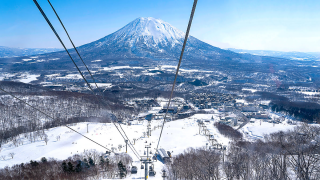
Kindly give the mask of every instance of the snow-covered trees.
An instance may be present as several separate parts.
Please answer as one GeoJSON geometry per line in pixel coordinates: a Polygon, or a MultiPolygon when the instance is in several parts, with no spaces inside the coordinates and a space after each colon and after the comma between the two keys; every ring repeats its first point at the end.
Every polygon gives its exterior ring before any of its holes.
{"type": "MultiPolygon", "coordinates": [[[[100,163],[94,163],[94,157],[88,154],[77,154],[63,161],[59,161],[52,158],[48,158],[43,157],[40,161],[34,161],[32,160],[28,163],[16,165],[4,169],[0,169],[0,179],[23,179],[27,177],[30,179],[69,179],[74,180],[97,179],[117,179],[122,176],[123,177],[128,173],[127,171],[128,167],[133,160],[127,154],[123,154],[115,155],[109,158],[105,158],[103,153],[99,152],[95,152],[100,155],[96,162],[100,163]],[[128,161],[128,158],[132,160],[128,161]],[[89,160],[85,159],[88,158],[89,160]]],[[[92,152],[94,150],[88,150],[88,152],[92,152]]]]}
{"type": "Polygon", "coordinates": [[[320,127],[306,124],[297,127],[293,130],[273,133],[265,136],[264,140],[258,140],[251,142],[240,140],[234,140],[228,147],[228,152],[217,149],[189,149],[173,158],[171,163],[167,164],[168,173],[171,179],[218,179],[225,178],[229,180],[236,179],[240,180],[255,179],[277,179],[281,180],[298,179],[304,180],[311,179],[320,179],[320,127]]]}

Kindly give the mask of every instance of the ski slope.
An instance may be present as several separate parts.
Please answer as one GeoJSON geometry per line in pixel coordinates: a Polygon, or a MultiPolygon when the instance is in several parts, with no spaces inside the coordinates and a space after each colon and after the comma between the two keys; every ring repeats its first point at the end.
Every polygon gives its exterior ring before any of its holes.
{"type": "MultiPolygon", "coordinates": [[[[17,164],[29,162],[31,160],[39,160],[43,157],[51,157],[62,160],[81,152],[85,150],[94,149],[104,153],[106,149],[90,141],[78,134],[65,127],[56,127],[45,131],[49,138],[48,145],[42,139],[32,143],[25,138],[21,136],[24,143],[20,146],[16,147],[9,143],[3,145],[0,157],[0,168],[17,164]],[[8,154],[15,153],[13,160],[8,154]],[[56,136],[60,136],[60,140],[57,140],[56,136]],[[1,157],[6,156],[4,161],[1,157]]],[[[218,121],[218,114],[196,114],[188,118],[165,123],[162,136],[159,147],[171,152],[173,156],[178,154],[190,147],[197,148],[202,147],[206,147],[206,143],[209,143],[203,133],[199,134],[199,128],[197,122],[198,119],[203,120],[211,120],[205,123],[210,132],[218,142],[227,146],[230,140],[219,133],[213,124],[218,121]]],[[[115,146],[115,152],[120,153],[125,152],[125,142],[113,124],[105,123],[94,123],[79,123],[70,127],[76,130],[110,149],[115,146]],[[120,151],[118,145],[123,145],[120,151]],[[87,133],[87,126],[88,124],[89,133],[87,133]]],[[[151,143],[151,157],[155,152],[161,129],[157,127],[163,122],[154,120],[151,123],[152,132],[150,137],[144,137],[142,132],[146,132],[148,122],[134,120],[131,125],[121,125],[132,143],[134,138],[138,139],[134,146],[140,155],[144,156],[145,146],[151,143]]],[[[295,127],[292,125],[281,125],[277,124],[275,129],[271,123],[262,122],[262,126],[258,122],[248,125],[240,130],[247,135],[249,139],[256,136],[262,136],[262,134],[280,130],[285,130],[295,127]]],[[[162,179],[161,174],[164,165],[161,161],[154,162],[154,167],[157,174],[155,177],[149,177],[149,179],[162,179]]],[[[128,146],[128,153],[133,159],[133,166],[140,168],[141,164],[139,160],[134,154],[128,146]]],[[[144,169],[138,169],[138,173],[128,176],[127,179],[138,179],[144,177],[144,169]]]]}

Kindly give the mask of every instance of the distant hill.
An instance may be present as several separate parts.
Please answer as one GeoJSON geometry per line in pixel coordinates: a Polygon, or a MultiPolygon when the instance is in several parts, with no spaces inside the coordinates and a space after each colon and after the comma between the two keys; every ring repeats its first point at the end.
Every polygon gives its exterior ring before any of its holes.
{"type": "Polygon", "coordinates": [[[284,58],[294,60],[302,60],[300,61],[307,60],[319,60],[320,58],[320,52],[294,52],[296,51],[290,52],[277,51],[265,50],[249,50],[239,49],[229,48],[228,50],[238,53],[247,53],[255,55],[264,56],[270,56],[284,58]]]}
{"type": "Polygon", "coordinates": [[[59,48],[14,48],[10,47],[0,46],[0,58],[17,57],[24,56],[35,55],[49,53],[63,50],[59,48]]]}

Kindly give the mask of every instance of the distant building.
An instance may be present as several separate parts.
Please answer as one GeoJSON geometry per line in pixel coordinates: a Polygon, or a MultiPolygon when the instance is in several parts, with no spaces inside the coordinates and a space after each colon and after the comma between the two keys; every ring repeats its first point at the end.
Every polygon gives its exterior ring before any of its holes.
{"type": "MultiPolygon", "coordinates": [[[[168,109],[168,113],[173,113],[173,114],[177,113],[177,107],[169,107],[168,109]]],[[[159,113],[166,113],[167,112],[167,108],[164,108],[160,110],[159,113]]]]}

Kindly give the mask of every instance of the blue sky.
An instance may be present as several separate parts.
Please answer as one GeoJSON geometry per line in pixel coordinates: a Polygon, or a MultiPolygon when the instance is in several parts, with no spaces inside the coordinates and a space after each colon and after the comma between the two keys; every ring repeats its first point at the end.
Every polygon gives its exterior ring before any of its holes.
{"type": "MultiPolygon", "coordinates": [[[[199,39],[220,48],[237,48],[257,50],[269,50],[315,52],[320,52],[320,0],[212,0],[199,0],[190,34],[199,39]]],[[[107,0],[51,0],[70,34],[74,42],[77,46],[85,44],[101,38],[117,30],[138,17],[152,17],[161,19],[185,32],[193,1],[191,0],[120,0],[115,1],[107,0]]],[[[38,10],[32,0],[1,0],[0,5],[0,46],[19,47],[52,47],[61,48],[60,44],[38,10]]],[[[47,1],[43,0],[37,0],[67,45],[71,47],[47,1]]]]}

